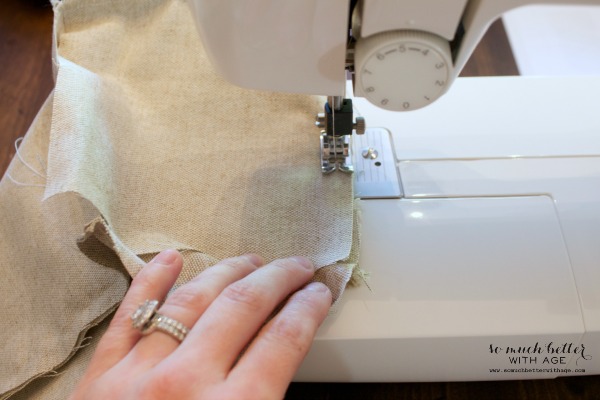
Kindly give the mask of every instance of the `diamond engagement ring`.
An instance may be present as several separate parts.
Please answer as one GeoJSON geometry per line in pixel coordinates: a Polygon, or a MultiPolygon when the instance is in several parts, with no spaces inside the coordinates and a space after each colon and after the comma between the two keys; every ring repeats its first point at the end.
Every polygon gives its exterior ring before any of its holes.
{"type": "Polygon", "coordinates": [[[167,333],[176,339],[180,342],[184,339],[189,331],[190,330],[178,321],[158,313],[159,301],[157,300],[146,300],[131,316],[133,328],[140,330],[143,335],[147,335],[157,330],[167,333]]]}

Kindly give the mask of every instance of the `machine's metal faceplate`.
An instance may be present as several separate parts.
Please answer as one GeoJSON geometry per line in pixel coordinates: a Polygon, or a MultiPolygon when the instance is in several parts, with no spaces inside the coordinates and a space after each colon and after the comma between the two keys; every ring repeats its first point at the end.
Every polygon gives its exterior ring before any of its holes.
{"type": "Polygon", "coordinates": [[[400,198],[403,194],[401,182],[398,173],[389,131],[383,128],[368,128],[363,136],[354,134],[352,138],[352,163],[355,169],[354,176],[354,183],[355,197],[364,199],[369,198],[400,198]]]}

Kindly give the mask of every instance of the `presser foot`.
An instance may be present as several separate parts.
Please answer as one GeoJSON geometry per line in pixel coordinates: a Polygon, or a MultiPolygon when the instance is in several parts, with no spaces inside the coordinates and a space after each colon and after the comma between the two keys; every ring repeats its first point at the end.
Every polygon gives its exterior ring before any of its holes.
{"type": "Polygon", "coordinates": [[[320,137],[321,155],[321,166],[322,172],[326,174],[331,173],[338,169],[343,172],[348,173],[352,173],[354,170],[351,160],[350,154],[351,140],[351,136],[330,136],[323,130],[320,137]]]}
{"type": "Polygon", "coordinates": [[[325,129],[321,131],[320,141],[321,155],[321,168],[323,173],[330,173],[336,170],[351,174],[354,170],[350,153],[352,132],[354,131],[359,135],[364,134],[365,130],[365,120],[361,117],[356,117],[355,122],[353,116],[353,108],[351,99],[345,99],[340,96],[330,96],[324,107],[324,113],[319,113],[316,118],[316,126],[325,129]]]}

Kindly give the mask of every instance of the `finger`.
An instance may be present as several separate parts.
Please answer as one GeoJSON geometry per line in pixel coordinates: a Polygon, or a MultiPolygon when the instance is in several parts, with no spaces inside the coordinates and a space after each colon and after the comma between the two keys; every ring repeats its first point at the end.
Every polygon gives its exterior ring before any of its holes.
{"type": "Polygon", "coordinates": [[[286,390],[293,377],[307,353],[317,330],[326,317],[332,302],[332,294],[324,284],[316,282],[310,284],[293,295],[281,311],[262,329],[228,377],[228,382],[232,383],[237,387],[247,388],[250,393],[257,393],[256,398],[262,398],[268,394],[273,397],[283,398],[286,390]]]}
{"type": "MultiPolygon", "coordinates": [[[[255,270],[264,263],[260,256],[250,254],[224,260],[204,271],[192,280],[180,287],[166,299],[164,305],[160,308],[159,313],[181,322],[188,328],[192,327],[208,307],[228,285],[243,278],[255,270]]],[[[158,331],[141,339],[134,348],[135,357],[141,354],[150,364],[160,361],[178,347],[179,343],[176,339],[163,332],[158,331]]]]}
{"type": "Polygon", "coordinates": [[[208,308],[190,332],[186,339],[167,359],[167,363],[174,363],[182,369],[201,371],[205,381],[224,379],[241,352],[255,335],[275,308],[279,304],[290,294],[306,283],[314,275],[314,268],[308,259],[298,257],[274,261],[242,279],[228,286],[208,308]]]}
{"type": "Polygon", "coordinates": [[[106,332],[100,341],[88,368],[86,378],[92,378],[98,376],[116,364],[128,354],[140,338],[142,333],[132,327],[131,315],[146,299],[163,299],[174,284],[182,268],[183,263],[181,255],[175,250],[165,250],[160,253],[143,268],[134,278],[131,285],[106,332]]]}

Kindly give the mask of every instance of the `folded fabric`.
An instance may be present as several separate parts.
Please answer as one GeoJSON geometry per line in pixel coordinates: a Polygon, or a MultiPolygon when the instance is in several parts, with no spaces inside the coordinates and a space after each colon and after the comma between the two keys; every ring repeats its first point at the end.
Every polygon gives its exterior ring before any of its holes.
{"type": "Polygon", "coordinates": [[[0,398],[7,396],[38,376],[54,374],[82,344],[85,331],[100,321],[114,309],[127,290],[129,279],[116,255],[98,241],[87,241],[85,255],[81,250],[77,240],[82,235],[82,227],[98,213],[90,203],[76,196],[62,195],[42,201],[52,102],[51,96],[35,120],[5,176],[0,183],[0,270],[0,319],[2,326],[0,330],[0,398]]]}

